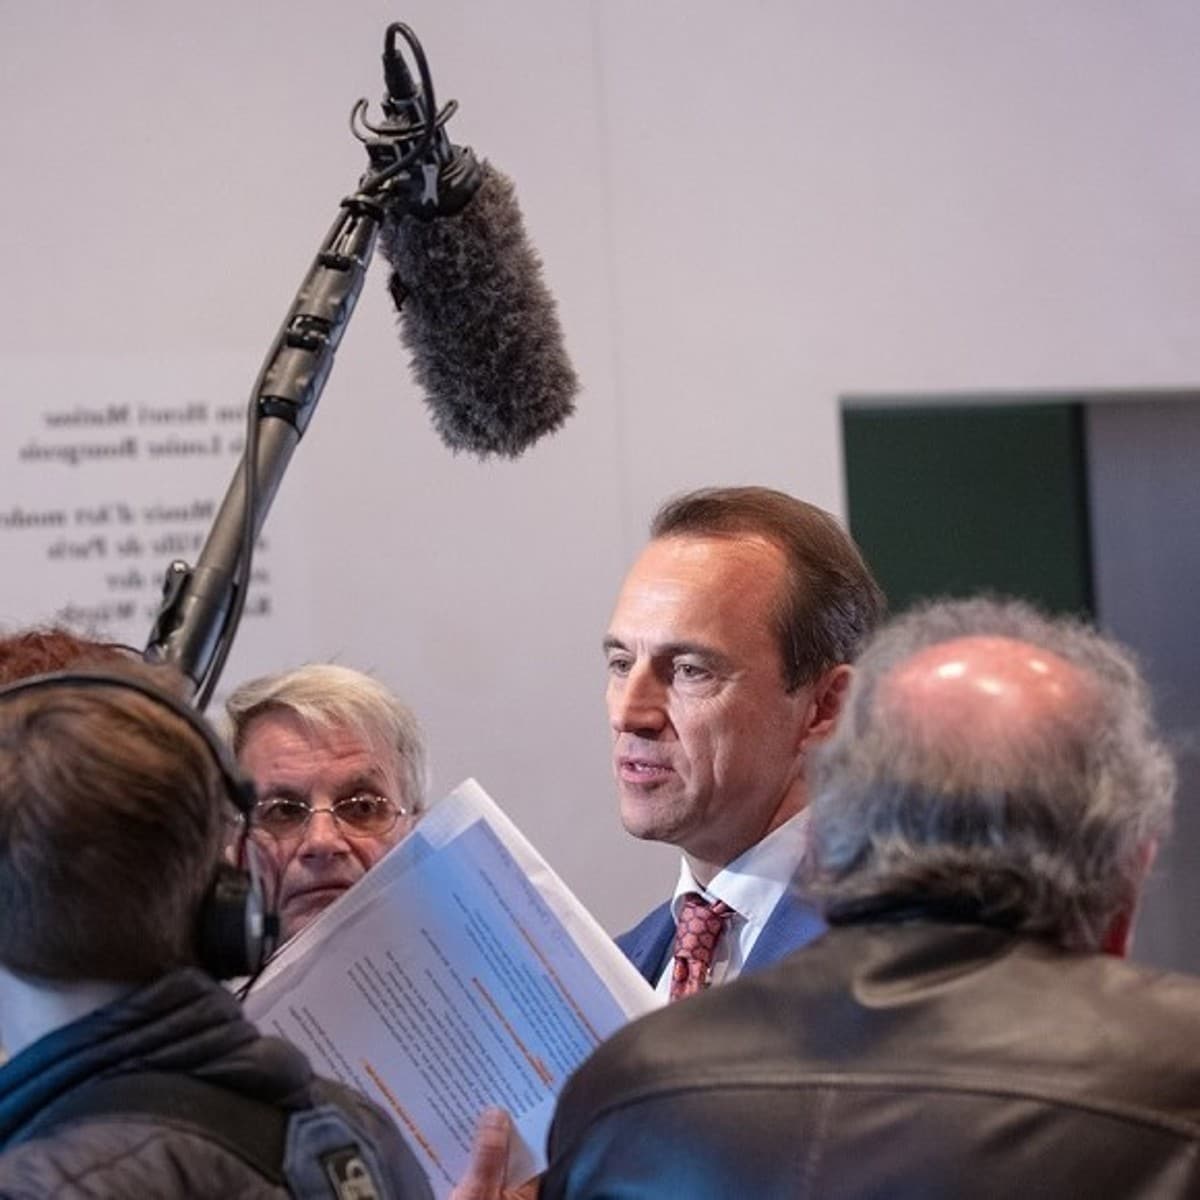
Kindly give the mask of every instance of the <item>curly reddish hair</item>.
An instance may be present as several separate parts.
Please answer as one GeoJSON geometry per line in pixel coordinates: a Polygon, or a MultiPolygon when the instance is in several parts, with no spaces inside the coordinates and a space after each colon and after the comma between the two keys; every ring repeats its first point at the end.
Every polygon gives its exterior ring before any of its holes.
{"type": "Polygon", "coordinates": [[[139,656],[134,648],[77,634],[63,627],[50,625],[0,636],[0,686],[39,674],[83,667],[99,668],[128,663],[139,656]]]}

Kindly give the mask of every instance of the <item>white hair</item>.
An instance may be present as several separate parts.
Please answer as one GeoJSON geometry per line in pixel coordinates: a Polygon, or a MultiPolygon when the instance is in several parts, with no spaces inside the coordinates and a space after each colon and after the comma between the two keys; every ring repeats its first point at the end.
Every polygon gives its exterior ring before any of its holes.
{"type": "Polygon", "coordinates": [[[318,663],[247,681],[232,692],[225,705],[230,725],[230,738],[236,755],[243,749],[250,723],[257,717],[272,712],[288,712],[313,729],[324,731],[344,726],[359,733],[369,742],[394,749],[405,802],[413,815],[426,808],[429,781],[427,755],[422,731],[414,714],[385,686],[368,674],[337,664],[318,663]]]}

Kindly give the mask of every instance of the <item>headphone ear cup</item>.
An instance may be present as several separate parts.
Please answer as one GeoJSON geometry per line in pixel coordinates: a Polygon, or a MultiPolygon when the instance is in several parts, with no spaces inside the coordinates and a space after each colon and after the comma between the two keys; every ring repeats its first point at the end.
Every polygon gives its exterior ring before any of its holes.
{"type": "Polygon", "coordinates": [[[272,926],[276,923],[266,912],[262,894],[247,871],[221,861],[201,905],[197,933],[197,954],[203,968],[216,979],[227,979],[257,974],[274,948],[276,933],[272,926]]]}

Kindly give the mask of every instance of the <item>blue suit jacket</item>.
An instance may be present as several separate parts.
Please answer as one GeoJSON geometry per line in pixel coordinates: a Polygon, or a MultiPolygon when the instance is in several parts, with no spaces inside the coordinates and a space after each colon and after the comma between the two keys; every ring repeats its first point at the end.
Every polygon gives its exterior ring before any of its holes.
{"type": "MultiPolygon", "coordinates": [[[[771,965],[812,941],[826,931],[826,924],[816,909],[789,889],[774,908],[741,969],[744,975],[771,965]]],[[[643,976],[654,985],[665,966],[673,944],[675,929],[669,901],[654,910],[633,928],[616,938],[617,944],[643,976]]]]}

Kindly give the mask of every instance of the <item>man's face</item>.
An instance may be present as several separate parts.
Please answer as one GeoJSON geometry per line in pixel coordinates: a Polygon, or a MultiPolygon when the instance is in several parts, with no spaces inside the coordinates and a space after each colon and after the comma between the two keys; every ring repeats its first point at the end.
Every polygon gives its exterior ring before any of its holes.
{"type": "MultiPolygon", "coordinates": [[[[273,798],[306,801],[314,809],[328,809],[338,802],[365,793],[381,795],[405,807],[396,754],[374,744],[356,730],[342,725],[319,731],[309,729],[290,712],[266,712],[250,721],[239,758],[241,767],[255,783],[260,802],[273,798]]],[[[412,817],[403,816],[387,834],[371,837],[347,833],[328,811],[314,812],[303,831],[284,839],[261,833],[256,837],[275,874],[268,887],[277,888],[282,939],[294,936],[359,879],[412,827],[412,817]]]]}
{"type": "Polygon", "coordinates": [[[802,752],[814,715],[814,689],[806,687],[787,693],[771,610],[785,586],[786,566],[782,550],[761,538],[710,538],[683,536],[652,540],[631,569],[620,592],[605,641],[608,668],[607,704],[613,736],[613,759],[624,826],[634,836],[677,844],[708,877],[803,807],[802,752]]]}

